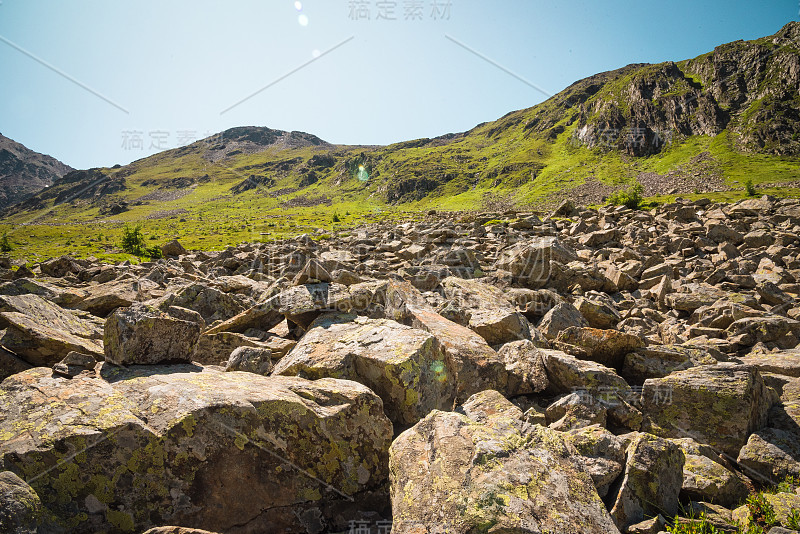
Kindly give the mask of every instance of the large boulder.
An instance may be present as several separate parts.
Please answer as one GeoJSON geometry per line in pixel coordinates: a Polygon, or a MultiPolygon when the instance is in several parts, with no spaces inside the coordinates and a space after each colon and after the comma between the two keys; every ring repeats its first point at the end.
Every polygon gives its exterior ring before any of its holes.
{"type": "Polygon", "coordinates": [[[508,373],[504,361],[486,342],[483,338],[470,329],[444,318],[428,305],[420,293],[409,282],[392,282],[389,286],[386,299],[386,315],[399,322],[430,333],[443,345],[454,364],[457,376],[457,385],[456,402],[463,402],[474,393],[488,389],[492,389],[504,392],[508,385],[508,373]]]}
{"type": "Polygon", "coordinates": [[[758,368],[761,373],[769,372],[792,377],[800,377],[800,349],[795,348],[790,350],[762,353],[752,353],[741,359],[743,363],[758,368]]]}
{"type": "Polygon", "coordinates": [[[606,394],[618,391],[626,391],[630,389],[627,383],[612,369],[590,360],[582,360],[560,351],[547,349],[539,349],[548,377],[550,390],[557,393],[567,393],[577,391],[583,391],[606,394]]]}
{"type": "Polygon", "coordinates": [[[158,288],[158,284],[145,278],[138,279],[125,279],[90,285],[86,290],[87,295],[75,306],[79,309],[87,311],[99,317],[106,317],[117,308],[130,306],[135,302],[149,300],[153,295],[152,291],[158,288]]]}
{"type": "Polygon", "coordinates": [[[174,295],[167,299],[165,303],[197,311],[203,318],[206,323],[210,324],[218,320],[225,321],[244,311],[248,307],[245,305],[246,299],[239,295],[228,294],[216,288],[200,283],[193,283],[178,290],[174,295]]]}
{"type": "Polygon", "coordinates": [[[598,425],[591,425],[564,432],[563,437],[567,444],[573,448],[579,461],[583,464],[585,471],[590,475],[601,498],[605,498],[612,484],[623,473],[626,459],[624,440],[598,425]]]}
{"type": "Polygon", "coordinates": [[[739,476],[721,464],[718,456],[711,447],[701,445],[691,438],[684,438],[671,440],[682,448],[685,457],[683,485],[680,493],[686,500],[712,502],[730,508],[738,506],[749,494],[748,487],[739,476]]]}
{"type": "MultiPolygon", "coordinates": [[[[351,311],[354,307],[348,286],[334,283],[319,283],[295,286],[265,300],[206,331],[207,334],[226,332],[242,333],[251,328],[255,328],[267,331],[276,326],[285,318],[306,329],[322,312],[351,311]]],[[[359,295],[365,301],[365,305],[380,298],[371,293],[362,291],[359,295]]]]}
{"type": "Polygon", "coordinates": [[[378,397],[363,385],[329,378],[313,382],[294,377],[265,377],[249,373],[215,371],[191,365],[116,367],[105,364],[100,368],[100,378],[56,378],[46,369],[33,369],[6,379],[0,387],[0,468],[24,474],[59,527],[55,531],[81,533],[110,532],[140,532],[156,525],[172,524],[221,532],[319,532],[320,523],[335,531],[345,530],[349,522],[384,513],[388,458],[392,429],[378,397]]]}
{"type": "Polygon", "coordinates": [[[642,411],[645,416],[643,430],[665,437],[680,438],[689,437],[712,446],[735,458],[752,433],[766,425],[768,410],[774,400],[757,369],[741,365],[721,364],[712,366],[704,366],[676,372],[664,378],[645,380],[642,391],[642,411]]]}
{"type": "Polygon", "coordinates": [[[232,352],[241,347],[268,348],[266,344],[254,338],[237,333],[227,332],[221,332],[214,334],[210,334],[204,333],[200,335],[195,346],[191,360],[206,365],[219,365],[228,360],[232,352]]]}
{"type": "Polygon", "coordinates": [[[353,380],[366,385],[382,398],[387,415],[396,424],[411,425],[435,409],[452,409],[455,397],[456,377],[452,360],[437,339],[429,333],[385,319],[372,319],[346,314],[330,314],[319,317],[293,350],[278,362],[273,371],[274,375],[299,376],[313,380],[326,377],[353,380]]]}
{"type": "Polygon", "coordinates": [[[463,414],[434,411],[395,440],[390,449],[390,470],[393,519],[392,532],[398,534],[426,532],[430,534],[488,532],[538,533],[547,532],[572,532],[607,534],[618,532],[595,489],[592,480],[574,458],[558,432],[537,425],[527,426],[516,425],[503,409],[481,422],[463,414]]]}
{"type": "Polygon", "coordinates": [[[571,348],[575,350],[576,355],[602,364],[607,367],[618,369],[622,367],[625,355],[645,345],[644,341],[639,337],[632,334],[621,332],[617,330],[604,330],[593,328],[585,328],[572,326],[560,331],[556,339],[556,345],[561,349],[569,352],[571,348]]]}
{"type": "Polygon", "coordinates": [[[498,351],[498,355],[505,364],[508,375],[508,384],[506,393],[510,396],[524,395],[543,392],[548,386],[547,372],[541,354],[533,342],[526,340],[507,343],[498,351]]]}
{"type": "Polygon", "coordinates": [[[504,293],[498,288],[481,282],[453,277],[448,277],[441,282],[447,298],[458,302],[460,306],[470,311],[468,326],[482,337],[491,345],[497,345],[508,342],[529,339],[530,333],[528,321],[505,297],[504,293]]]}
{"type": "Polygon", "coordinates": [[[133,306],[116,310],[106,321],[104,336],[105,361],[118,365],[151,364],[166,362],[186,362],[191,361],[195,344],[200,336],[202,320],[198,316],[196,321],[185,320],[136,302],[133,306]]]}
{"type": "Polygon", "coordinates": [[[52,366],[72,351],[84,352],[103,358],[102,331],[99,325],[93,321],[82,318],[75,313],[50,302],[37,295],[25,294],[25,295],[0,297],[0,327],[5,329],[0,334],[0,344],[30,364],[36,366],[52,366]]]}
{"type": "Polygon", "coordinates": [[[554,237],[542,237],[518,243],[502,251],[494,268],[509,272],[520,282],[533,289],[545,287],[553,272],[553,263],[566,264],[577,260],[577,254],[554,237]]]}
{"type": "Polygon", "coordinates": [[[679,510],[679,494],[683,481],[683,468],[685,459],[681,448],[667,440],[645,433],[641,433],[635,437],[628,447],[624,476],[610,513],[620,530],[661,513],[673,517],[679,510]]]}
{"type": "Polygon", "coordinates": [[[544,336],[550,339],[556,339],[560,333],[570,327],[587,327],[588,323],[578,310],[572,305],[568,303],[560,303],[545,314],[538,326],[538,328],[544,336]]]}

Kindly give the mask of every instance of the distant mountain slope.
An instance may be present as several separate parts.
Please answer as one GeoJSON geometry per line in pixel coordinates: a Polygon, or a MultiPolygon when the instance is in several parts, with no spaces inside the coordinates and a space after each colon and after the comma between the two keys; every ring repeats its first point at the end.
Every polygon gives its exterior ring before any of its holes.
{"type": "Polygon", "coordinates": [[[31,196],[52,184],[53,180],[59,178],[73,169],[52,157],[35,152],[16,142],[0,134],[0,211],[7,207],[31,196]]]}
{"type": "Polygon", "coordinates": [[[71,172],[12,210],[32,221],[46,208],[75,220],[101,220],[109,214],[127,212],[126,218],[136,219],[176,209],[191,215],[212,209],[223,212],[244,202],[251,209],[284,211],[296,207],[368,201],[374,204],[400,204],[419,201],[446,208],[477,207],[487,195],[526,205],[571,196],[583,202],[601,202],[606,194],[638,179],[648,195],[671,193],[700,194],[742,188],[746,179],[765,185],[800,180],[800,22],[791,22],[773,36],[722,45],[694,59],[656,64],[635,64],[582,79],[541,104],[480,125],[467,132],[376,147],[333,145],[309,134],[256,127],[234,128],[184,147],[166,151],[119,168],[71,172]]]}

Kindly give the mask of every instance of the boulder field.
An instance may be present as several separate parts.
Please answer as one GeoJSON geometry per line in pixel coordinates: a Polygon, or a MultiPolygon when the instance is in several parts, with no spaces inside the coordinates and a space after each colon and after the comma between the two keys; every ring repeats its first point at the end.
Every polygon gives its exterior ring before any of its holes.
{"type": "MultiPolygon", "coordinates": [[[[645,212],[620,207],[580,208],[567,201],[551,213],[430,213],[413,221],[376,223],[337,237],[305,235],[286,241],[244,244],[218,252],[188,251],[176,241],[164,246],[165,259],[137,264],[60,257],[19,269],[6,257],[0,268],[0,533],[228,533],[559,534],[658,533],[693,511],[705,511],[717,527],[731,532],[749,492],[800,474],[800,202],[764,197],[730,204],[679,200],[645,212]]],[[[800,495],[767,495],[785,532],[800,495]]]]}

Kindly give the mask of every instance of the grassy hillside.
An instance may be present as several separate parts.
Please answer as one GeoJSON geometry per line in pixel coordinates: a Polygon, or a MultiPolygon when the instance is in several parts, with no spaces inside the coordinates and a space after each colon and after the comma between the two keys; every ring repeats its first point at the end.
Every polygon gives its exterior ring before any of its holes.
{"type": "Polygon", "coordinates": [[[331,145],[309,134],[250,127],[238,128],[179,149],[167,151],[122,167],[73,172],[15,208],[0,221],[0,232],[7,233],[15,256],[33,260],[65,253],[118,260],[121,228],[138,222],[154,245],[176,237],[189,248],[218,249],[245,241],[270,240],[300,233],[315,233],[321,237],[346,232],[353,226],[384,218],[406,218],[425,210],[542,210],[568,195],[588,205],[600,203],[612,192],[639,180],[654,201],[700,196],[721,200],[740,198],[749,179],[763,192],[783,197],[800,195],[800,99],[795,78],[800,70],[800,23],[790,23],[774,36],[753,41],[730,43],[691,60],[650,65],[636,64],[581,80],[543,103],[476,127],[469,132],[378,147],[331,145]]]}

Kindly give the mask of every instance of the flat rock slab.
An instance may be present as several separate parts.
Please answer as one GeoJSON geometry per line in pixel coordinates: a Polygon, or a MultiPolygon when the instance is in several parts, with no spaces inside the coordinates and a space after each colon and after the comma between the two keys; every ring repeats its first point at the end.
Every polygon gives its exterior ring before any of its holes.
{"type": "Polygon", "coordinates": [[[48,369],[34,369],[9,377],[0,387],[0,467],[15,472],[30,483],[63,531],[86,533],[105,531],[141,531],[154,526],[153,521],[226,532],[247,525],[253,532],[308,531],[303,518],[318,518],[344,531],[349,519],[359,519],[358,510],[370,504],[354,503],[385,483],[392,428],[377,395],[356,382],[328,379],[311,382],[297,377],[265,377],[251,373],[219,372],[192,365],[117,367],[104,363],[100,369],[100,378],[57,379],[48,369]]]}

